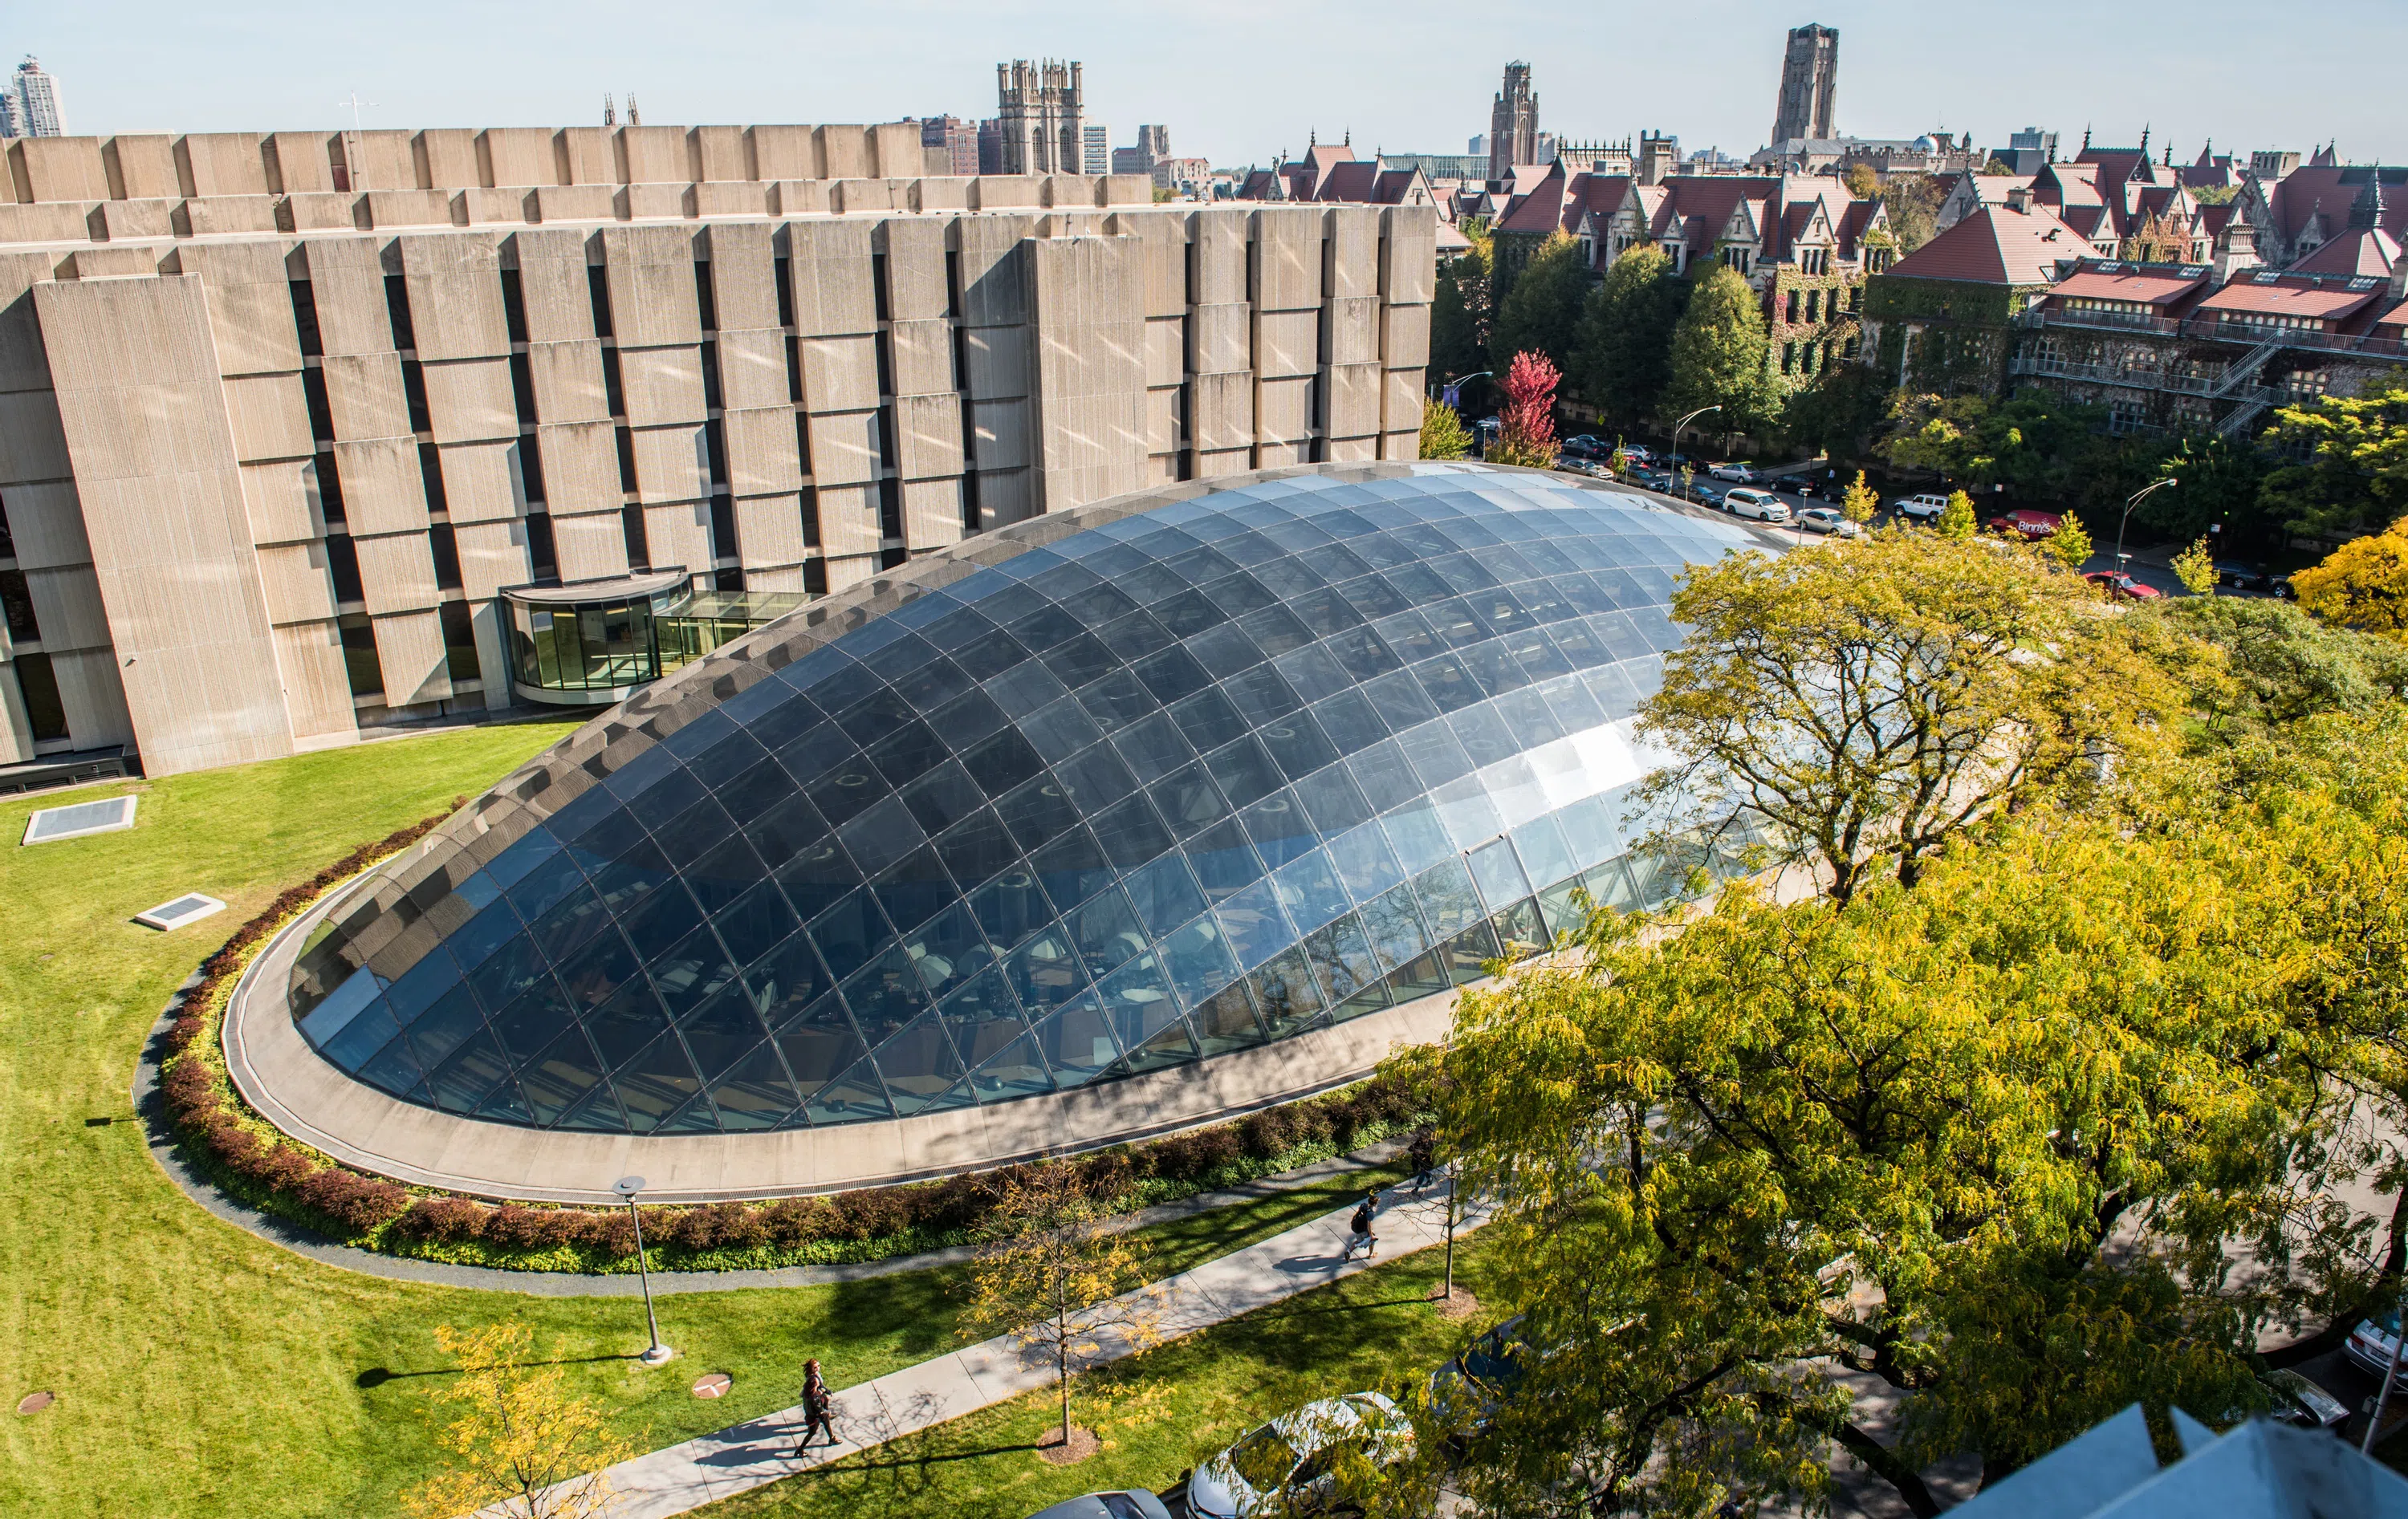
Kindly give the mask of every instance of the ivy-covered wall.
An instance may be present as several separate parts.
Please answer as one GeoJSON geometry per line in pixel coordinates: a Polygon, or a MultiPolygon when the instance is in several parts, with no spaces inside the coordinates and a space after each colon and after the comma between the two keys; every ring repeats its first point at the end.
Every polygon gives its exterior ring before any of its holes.
{"type": "Polygon", "coordinates": [[[1874,361],[1883,376],[1905,389],[1945,395],[2003,393],[2014,332],[2009,320],[2040,287],[2010,287],[1985,283],[1881,275],[1868,280],[1863,317],[1867,328],[1878,334],[1873,344],[1874,361]]]}
{"type": "Polygon", "coordinates": [[[1820,374],[1847,361],[1847,345],[1859,337],[1858,310],[1849,308],[1849,293],[1862,289],[1865,277],[1853,265],[1818,275],[1805,274],[1792,265],[1780,265],[1766,295],[1768,380],[1784,393],[1811,382],[1820,374]],[[1799,344],[1797,368],[1784,373],[1782,361],[1786,344],[1799,344]],[[1821,292],[1817,316],[1812,322],[1804,318],[1808,292],[1821,292]],[[1791,294],[1797,294],[1801,317],[1796,323],[1785,320],[1791,294]],[[1814,369],[1807,370],[1808,345],[1813,345],[1814,369]]]}

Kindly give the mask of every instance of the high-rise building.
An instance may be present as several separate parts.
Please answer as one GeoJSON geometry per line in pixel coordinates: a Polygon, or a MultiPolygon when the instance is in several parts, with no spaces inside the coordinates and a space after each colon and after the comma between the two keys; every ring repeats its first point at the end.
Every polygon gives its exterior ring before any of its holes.
{"type": "Polygon", "coordinates": [[[997,64],[1001,151],[998,172],[1008,175],[1082,173],[1085,159],[1082,66],[1079,62],[1022,61],[997,64]]]}
{"type": "Polygon", "coordinates": [[[63,117],[55,79],[40,68],[36,59],[29,54],[8,80],[7,91],[13,97],[16,135],[26,136],[58,136],[64,135],[63,117]]]}
{"type": "Polygon", "coordinates": [[[1109,126],[1101,124],[1085,124],[1082,129],[1082,152],[1081,164],[1076,171],[1092,176],[1112,173],[1109,126]]]}
{"type": "Polygon", "coordinates": [[[1494,99],[1489,137],[1489,179],[1509,178],[1512,165],[1539,164],[1538,98],[1531,87],[1531,70],[1528,63],[1517,60],[1505,65],[1503,87],[1494,99]]]}
{"type": "Polygon", "coordinates": [[[958,176],[973,176],[980,172],[980,129],[977,123],[951,115],[921,119],[924,147],[941,150],[945,152],[946,173],[958,176]]]}
{"type": "Polygon", "coordinates": [[[1838,34],[1835,28],[1812,23],[1792,30],[1788,35],[1771,142],[1775,146],[1793,139],[1828,139],[1835,136],[1834,122],[1838,34]]]}
{"type": "Polygon", "coordinates": [[[982,175],[999,175],[1003,173],[1003,130],[1001,122],[996,119],[985,119],[979,122],[977,129],[977,172],[982,175]]]}
{"type": "Polygon", "coordinates": [[[0,140],[12,139],[22,135],[18,122],[17,107],[13,92],[5,81],[0,81],[0,140]]]}

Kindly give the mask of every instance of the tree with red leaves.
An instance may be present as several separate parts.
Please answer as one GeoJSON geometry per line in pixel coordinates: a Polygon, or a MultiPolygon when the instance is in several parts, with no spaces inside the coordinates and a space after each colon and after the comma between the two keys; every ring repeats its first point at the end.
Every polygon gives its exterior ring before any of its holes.
{"type": "Polygon", "coordinates": [[[1553,422],[1554,396],[1561,377],[1556,365],[1541,353],[1526,351],[1515,354],[1503,382],[1508,401],[1500,413],[1500,435],[1486,455],[1488,462],[1544,468],[1554,466],[1559,451],[1553,422]]]}

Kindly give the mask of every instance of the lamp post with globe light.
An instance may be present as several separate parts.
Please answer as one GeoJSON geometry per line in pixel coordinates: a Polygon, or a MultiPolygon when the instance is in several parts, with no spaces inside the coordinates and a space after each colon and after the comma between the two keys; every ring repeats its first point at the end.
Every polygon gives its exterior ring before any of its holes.
{"type": "Polygon", "coordinates": [[[614,1182],[613,1191],[627,1204],[635,1229],[635,1240],[650,1340],[649,1347],[638,1358],[647,1366],[659,1366],[672,1358],[674,1352],[661,1341],[649,1287],[648,1265],[636,1198],[647,1182],[641,1176],[626,1176],[614,1182]]]}

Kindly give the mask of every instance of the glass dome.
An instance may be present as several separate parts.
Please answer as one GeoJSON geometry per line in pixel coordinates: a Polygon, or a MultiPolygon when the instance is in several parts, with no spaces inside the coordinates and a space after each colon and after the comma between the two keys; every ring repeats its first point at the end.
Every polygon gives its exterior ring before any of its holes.
{"type": "Polygon", "coordinates": [[[703,687],[704,710],[485,860],[393,902],[423,928],[414,964],[352,960],[292,1003],[308,1044],[341,1069],[399,1099],[477,1119],[573,1131],[695,1135],[851,1124],[1029,1097],[1246,1048],[1448,990],[1512,943],[1540,943],[1571,924],[1574,890],[1623,907],[1662,899],[1674,884],[1629,856],[1625,797],[1644,768],[1627,722],[1680,636],[1665,609],[1676,571],[1745,542],[1739,531],[1567,477],[1424,464],[1258,479],[1096,522],[926,590],[743,689],[703,687]]]}

